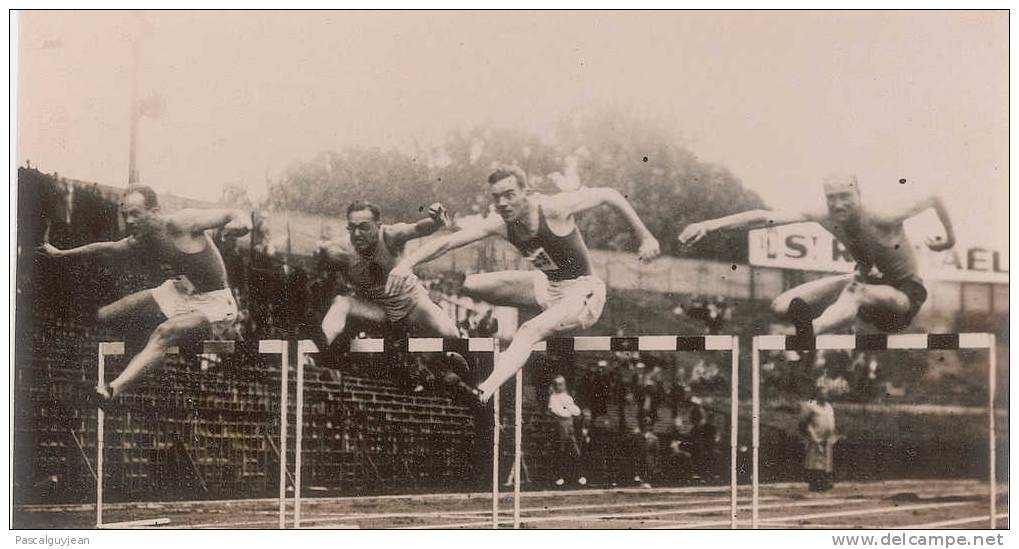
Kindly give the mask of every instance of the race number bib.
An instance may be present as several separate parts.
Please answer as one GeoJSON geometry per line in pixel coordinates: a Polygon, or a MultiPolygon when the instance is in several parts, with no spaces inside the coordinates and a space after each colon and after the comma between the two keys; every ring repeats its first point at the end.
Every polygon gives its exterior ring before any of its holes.
{"type": "Polygon", "coordinates": [[[560,268],[557,264],[541,246],[525,258],[529,261],[537,268],[542,271],[547,272],[557,271],[560,268]]]}
{"type": "Polygon", "coordinates": [[[191,295],[195,293],[196,288],[192,282],[184,275],[180,275],[172,279],[173,284],[177,290],[186,295],[191,295]]]}

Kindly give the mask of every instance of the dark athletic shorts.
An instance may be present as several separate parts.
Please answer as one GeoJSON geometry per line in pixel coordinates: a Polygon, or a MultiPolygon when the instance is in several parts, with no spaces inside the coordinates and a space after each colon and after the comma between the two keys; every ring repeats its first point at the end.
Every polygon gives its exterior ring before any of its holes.
{"type": "Polygon", "coordinates": [[[927,290],[920,281],[913,279],[904,279],[896,281],[889,281],[880,277],[868,277],[862,281],[866,284],[891,286],[902,292],[908,297],[910,305],[908,311],[904,314],[892,312],[882,308],[862,307],[859,312],[859,319],[871,324],[880,330],[890,333],[898,332],[908,327],[926,300],[928,295],[927,290]]]}

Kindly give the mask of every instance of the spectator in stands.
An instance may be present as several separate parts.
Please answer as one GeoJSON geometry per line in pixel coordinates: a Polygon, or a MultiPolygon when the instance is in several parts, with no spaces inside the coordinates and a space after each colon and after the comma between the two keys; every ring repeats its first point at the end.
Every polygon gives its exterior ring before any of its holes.
{"type": "Polygon", "coordinates": [[[659,467],[659,439],[653,431],[653,423],[646,418],[641,426],[633,429],[630,436],[631,456],[630,462],[633,467],[633,482],[644,488],[652,488],[651,482],[656,480],[659,467]]]}
{"type": "Polygon", "coordinates": [[[689,435],[690,443],[690,452],[692,467],[695,477],[704,480],[712,480],[718,477],[718,467],[721,461],[720,434],[718,429],[715,425],[712,417],[700,403],[695,403],[690,412],[690,420],[693,425],[689,435]]]}
{"type": "Polygon", "coordinates": [[[804,463],[806,481],[810,491],[820,492],[832,489],[834,480],[833,455],[834,446],[841,438],[836,433],[835,414],[829,399],[828,389],[822,385],[816,389],[814,398],[802,404],[799,425],[799,429],[806,447],[804,463]]]}
{"type": "Polygon", "coordinates": [[[555,458],[554,470],[556,478],[555,486],[564,486],[566,479],[576,479],[579,485],[586,485],[587,481],[585,477],[579,473],[580,450],[576,435],[574,422],[577,417],[581,415],[581,411],[567,391],[565,376],[559,375],[553,380],[552,391],[548,403],[548,410],[555,417],[558,443],[555,458]]]}
{"type": "Polygon", "coordinates": [[[489,308],[478,322],[476,330],[477,333],[477,337],[494,337],[498,334],[499,328],[499,324],[493,313],[493,309],[489,308]]]}
{"type": "Polygon", "coordinates": [[[659,408],[664,392],[664,387],[662,383],[663,370],[658,364],[649,368],[643,361],[635,366],[637,374],[633,391],[638,408],[638,420],[643,424],[645,420],[653,424],[657,421],[659,408]]]}
{"type": "Polygon", "coordinates": [[[681,304],[672,311],[676,314],[684,314],[690,318],[703,322],[706,326],[709,334],[718,334],[722,332],[726,321],[732,317],[730,307],[724,296],[716,296],[712,299],[701,296],[695,296],[688,305],[681,304]]]}

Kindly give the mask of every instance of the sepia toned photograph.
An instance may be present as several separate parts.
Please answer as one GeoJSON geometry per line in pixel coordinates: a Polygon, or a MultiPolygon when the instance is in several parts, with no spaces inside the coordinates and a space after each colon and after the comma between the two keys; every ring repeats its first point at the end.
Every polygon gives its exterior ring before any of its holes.
{"type": "Polygon", "coordinates": [[[10,527],[24,544],[126,543],[127,530],[191,531],[294,529],[365,530],[659,529],[688,540],[686,530],[830,531],[814,541],[836,545],[1002,545],[1009,518],[1009,14],[1008,10],[900,11],[22,11],[11,11],[12,314],[10,527]]]}

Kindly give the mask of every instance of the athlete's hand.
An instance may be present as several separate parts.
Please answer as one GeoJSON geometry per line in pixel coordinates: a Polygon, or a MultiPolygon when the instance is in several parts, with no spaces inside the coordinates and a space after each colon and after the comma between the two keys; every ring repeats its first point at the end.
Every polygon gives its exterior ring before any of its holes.
{"type": "Polygon", "coordinates": [[[659,242],[652,236],[648,234],[642,241],[638,251],[638,258],[643,263],[647,263],[658,257],[661,253],[659,242]]]}
{"type": "Polygon", "coordinates": [[[398,264],[390,272],[388,276],[385,290],[387,295],[397,295],[416,282],[417,278],[412,269],[398,264]]]}
{"type": "Polygon", "coordinates": [[[925,243],[930,250],[938,252],[950,249],[955,245],[954,239],[950,238],[946,238],[939,235],[937,236],[931,236],[925,239],[925,243]]]}
{"type": "Polygon", "coordinates": [[[679,234],[678,239],[680,243],[687,246],[692,245],[699,241],[707,235],[709,231],[709,227],[703,223],[692,223],[685,227],[683,231],[679,234]]]}
{"type": "Polygon", "coordinates": [[[450,224],[448,214],[444,206],[441,203],[437,202],[429,206],[428,210],[428,214],[435,222],[441,226],[449,226],[450,224]]]}

